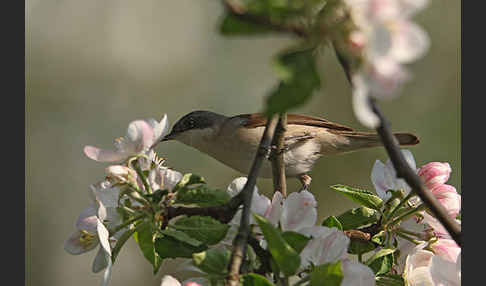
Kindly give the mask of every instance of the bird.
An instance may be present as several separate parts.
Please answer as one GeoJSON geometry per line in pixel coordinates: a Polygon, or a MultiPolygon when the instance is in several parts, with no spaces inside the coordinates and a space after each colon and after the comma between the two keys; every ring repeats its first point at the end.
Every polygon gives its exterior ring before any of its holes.
{"type": "MultiPolygon", "coordinates": [[[[227,116],[206,110],[197,110],[189,113],[180,118],[173,126],[170,132],[162,138],[159,142],[174,140],[196,149],[208,155],[227,166],[244,174],[249,172],[263,134],[267,119],[263,113],[242,114],[233,116],[227,116]]],[[[283,158],[286,177],[294,177],[299,179],[304,189],[308,189],[312,179],[309,174],[312,168],[319,159],[330,155],[341,154],[383,145],[377,133],[358,132],[349,127],[317,117],[298,114],[287,114],[287,126],[284,136],[283,158]]],[[[400,145],[415,145],[419,143],[418,137],[411,133],[393,133],[396,139],[400,145]]],[[[259,177],[266,178],[272,178],[272,168],[270,160],[265,160],[259,172],[259,177]]]]}

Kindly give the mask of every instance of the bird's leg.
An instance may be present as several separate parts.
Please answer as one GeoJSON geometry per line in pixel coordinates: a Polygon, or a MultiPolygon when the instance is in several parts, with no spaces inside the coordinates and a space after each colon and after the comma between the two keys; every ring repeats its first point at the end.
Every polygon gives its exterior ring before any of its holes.
{"type": "Polygon", "coordinates": [[[312,178],[308,175],[306,174],[302,174],[298,176],[299,181],[301,182],[304,190],[309,190],[309,189],[311,182],[312,178]]]}

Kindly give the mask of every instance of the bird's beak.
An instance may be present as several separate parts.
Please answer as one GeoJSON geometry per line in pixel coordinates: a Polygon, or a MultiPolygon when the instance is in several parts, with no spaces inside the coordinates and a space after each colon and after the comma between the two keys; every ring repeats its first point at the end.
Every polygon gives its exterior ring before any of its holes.
{"type": "Polygon", "coordinates": [[[153,149],[158,143],[166,141],[173,140],[175,136],[172,132],[168,134],[158,141],[153,144],[150,148],[151,149],[153,149]]]}

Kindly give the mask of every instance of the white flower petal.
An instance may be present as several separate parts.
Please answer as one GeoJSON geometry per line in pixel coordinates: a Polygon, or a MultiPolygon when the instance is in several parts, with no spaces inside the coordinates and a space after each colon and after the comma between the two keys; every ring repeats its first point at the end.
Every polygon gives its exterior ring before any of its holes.
{"type": "Polygon", "coordinates": [[[94,206],[90,206],[82,211],[78,218],[76,222],[76,228],[79,230],[84,230],[90,233],[96,233],[97,224],[96,209],[94,206]]]}
{"type": "Polygon", "coordinates": [[[251,211],[258,214],[262,216],[271,208],[271,204],[270,199],[269,199],[264,195],[260,195],[256,190],[253,194],[252,198],[251,211]]]}
{"type": "Polygon", "coordinates": [[[317,219],[317,209],[316,211],[317,202],[314,197],[310,192],[303,190],[305,191],[291,193],[285,200],[283,203],[283,207],[282,214],[280,222],[281,222],[282,230],[287,231],[287,230],[298,231],[306,227],[309,227],[314,225],[317,219]]]}
{"type": "Polygon", "coordinates": [[[169,275],[167,275],[162,278],[161,286],[181,286],[181,284],[178,280],[173,277],[169,275]]]}
{"type": "Polygon", "coordinates": [[[130,123],[128,127],[127,134],[127,138],[126,136],[127,141],[122,150],[128,153],[137,153],[143,151],[151,146],[153,141],[154,135],[152,128],[148,123],[142,120],[135,120],[130,123]]]}
{"type": "Polygon", "coordinates": [[[283,199],[282,193],[278,192],[275,192],[270,206],[265,213],[265,217],[275,226],[278,225],[280,219],[282,215],[284,197],[283,199]]]}
{"type": "Polygon", "coordinates": [[[97,230],[98,232],[98,237],[101,245],[105,251],[105,252],[111,256],[111,247],[109,241],[109,232],[102,222],[101,220],[98,220],[97,230]]]}
{"type": "Polygon", "coordinates": [[[367,266],[363,264],[347,259],[342,259],[342,265],[343,279],[341,282],[340,286],[372,286],[376,285],[375,279],[375,275],[371,269],[367,266]]]}
{"type": "Polygon", "coordinates": [[[355,76],[353,79],[353,94],[352,98],[353,110],[356,117],[363,125],[367,127],[372,129],[376,129],[379,125],[380,121],[378,117],[372,110],[369,103],[369,90],[363,80],[361,76],[355,76]]]}
{"type": "Polygon", "coordinates": [[[155,143],[161,140],[164,136],[168,134],[169,130],[169,125],[168,118],[166,114],[164,114],[164,115],[159,123],[158,122],[155,126],[151,126],[153,127],[154,138],[153,143],[155,143]]]}
{"type": "Polygon", "coordinates": [[[317,265],[333,262],[339,259],[343,259],[347,257],[347,250],[350,240],[343,232],[335,228],[330,228],[319,226],[321,227],[316,227],[304,228],[301,233],[305,235],[310,235],[313,237],[302,251],[300,254],[303,268],[307,267],[310,263],[317,265]]]}
{"type": "Polygon", "coordinates": [[[390,189],[385,178],[385,164],[378,160],[376,160],[374,165],[373,166],[371,174],[371,180],[375,188],[377,194],[381,199],[386,200],[390,198],[391,194],[386,192],[390,189]]]}
{"type": "Polygon", "coordinates": [[[430,264],[430,272],[433,282],[437,285],[457,286],[461,285],[460,270],[458,271],[455,263],[444,259],[437,255],[432,257],[430,264]]]}
{"type": "Polygon", "coordinates": [[[108,259],[108,264],[105,270],[103,277],[102,286],[108,286],[109,282],[111,278],[112,273],[112,269],[113,265],[111,260],[110,258],[106,258],[108,259]]]}
{"type": "Polygon", "coordinates": [[[247,181],[247,178],[245,177],[238,177],[231,182],[227,189],[227,191],[232,197],[238,194],[244,187],[247,181]]]}
{"type": "Polygon", "coordinates": [[[427,34],[423,31],[421,27],[412,22],[404,21],[397,21],[393,27],[394,31],[394,36],[392,40],[391,56],[398,61],[404,63],[408,63],[416,60],[420,58],[425,54],[429,47],[430,43],[427,34]]]}
{"type": "Polygon", "coordinates": [[[416,164],[414,157],[411,151],[410,151],[406,149],[402,149],[401,151],[406,161],[413,171],[414,169],[415,173],[417,171],[416,164]]]}
{"type": "Polygon", "coordinates": [[[96,184],[90,185],[91,192],[95,201],[99,201],[104,207],[118,207],[118,201],[120,190],[118,186],[113,186],[107,181],[103,181],[96,184]]]}
{"type": "Polygon", "coordinates": [[[97,273],[101,271],[107,267],[109,263],[110,258],[102,247],[101,246],[98,250],[92,265],[92,271],[95,273],[97,273]]]}

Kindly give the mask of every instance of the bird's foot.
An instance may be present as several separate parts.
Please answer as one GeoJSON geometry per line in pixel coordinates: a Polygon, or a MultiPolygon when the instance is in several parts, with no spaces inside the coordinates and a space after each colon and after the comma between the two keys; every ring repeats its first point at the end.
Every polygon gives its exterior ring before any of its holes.
{"type": "Polygon", "coordinates": [[[300,174],[298,178],[302,184],[304,190],[309,190],[312,179],[309,175],[305,174],[300,174]]]}

